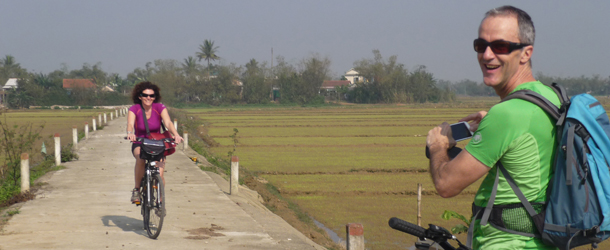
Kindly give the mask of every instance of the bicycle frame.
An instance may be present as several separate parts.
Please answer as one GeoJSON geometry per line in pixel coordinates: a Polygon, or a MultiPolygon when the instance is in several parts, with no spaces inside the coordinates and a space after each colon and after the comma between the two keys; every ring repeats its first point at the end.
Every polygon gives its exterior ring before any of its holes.
{"type": "Polygon", "coordinates": [[[159,173],[160,175],[159,170],[156,166],[156,162],[147,160],[145,162],[145,173],[142,181],[144,181],[146,186],[146,205],[151,208],[151,199],[150,201],[152,188],[151,185],[151,177],[154,175],[158,175],[159,173]]]}

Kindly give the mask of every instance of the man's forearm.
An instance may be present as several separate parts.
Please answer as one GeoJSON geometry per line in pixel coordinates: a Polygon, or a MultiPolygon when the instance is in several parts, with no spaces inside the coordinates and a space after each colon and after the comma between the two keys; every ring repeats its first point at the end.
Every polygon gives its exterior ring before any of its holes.
{"type": "Polygon", "coordinates": [[[442,148],[436,148],[434,149],[430,148],[430,163],[429,168],[430,174],[436,189],[439,194],[443,197],[445,197],[444,192],[446,187],[445,186],[447,175],[448,174],[445,168],[450,160],[448,155],[447,150],[443,150],[442,148]]]}

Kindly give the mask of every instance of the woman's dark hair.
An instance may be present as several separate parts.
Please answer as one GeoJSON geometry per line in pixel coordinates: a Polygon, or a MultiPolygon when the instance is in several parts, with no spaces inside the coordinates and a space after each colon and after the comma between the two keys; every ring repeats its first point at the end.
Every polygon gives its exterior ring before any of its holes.
{"type": "Polygon", "coordinates": [[[139,99],[140,95],[144,90],[149,89],[153,90],[155,95],[154,103],[159,103],[161,100],[160,90],[158,86],[150,82],[146,81],[147,82],[141,82],[136,85],[135,86],[132,91],[132,99],[135,105],[136,104],[141,104],[141,100],[139,99]]]}

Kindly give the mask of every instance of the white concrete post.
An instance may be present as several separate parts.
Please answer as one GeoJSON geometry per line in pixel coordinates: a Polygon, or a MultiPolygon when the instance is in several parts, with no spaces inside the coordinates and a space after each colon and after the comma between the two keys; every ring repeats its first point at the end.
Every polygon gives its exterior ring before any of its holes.
{"type": "Polygon", "coordinates": [[[110,119],[112,122],[113,118],[114,113],[112,112],[110,112],[110,119]]]}
{"type": "Polygon", "coordinates": [[[77,150],[78,146],[78,137],[77,126],[75,125],[74,124],[72,132],[73,138],[73,149],[76,150],[77,150]]]}
{"type": "Polygon", "coordinates": [[[183,132],[183,150],[189,149],[188,148],[188,132],[184,131],[186,132],[183,132]]]}
{"type": "Polygon", "coordinates": [[[100,127],[103,126],[102,120],[102,116],[101,113],[98,113],[98,123],[100,127]]]}
{"type": "Polygon", "coordinates": [[[231,170],[230,189],[230,195],[234,195],[238,193],[239,191],[239,168],[238,157],[236,156],[232,156],[231,163],[231,170]]]}
{"type": "Polygon", "coordinates": [[[96,131],[96,126],[97,128],[96,124],[96,120],[94,116],[92,120],[92,125],[93,131],[96,131]]]}
{"type": "Polygon", "coordinates": [[[346,243],[347,247],[347,250],[363,250],[365,249],[363,233],[363,228],[362,224],[356,223],[350,223],[346,225],[347,237],[346,243]]]}
{"type": "Polygon", "coordinates": [[[422,184],[420,183],[418,183],[417,196],[417,225],[420,226],[421,226],[421,206],[422,184]]]}
{"type": "Polygon", "coordinates": [[[107,124],[107,113],[104,113],[103,116],[104,124],[107,124]]]}
{"type": "Polygon", "coordinates": [[[174,119],[174,127],[176,130],[177,132],[178,128],[177,123],[177,119],[174,119]]]}
{"type": "Polygon", "coordinates": [[[118,119],[119,116],[118,111],[118,109],[115,109],[115,115],[118,119]]]}
{"type": "Polygon", "coordinates": [[[27,153],[22,153],[21,156],[21,193],[24,193],[29,192],[30,186],[30,174],[29,161],[29,157],[27,153]]]}
{"type": "Polygon", "coordinates": [[[59,133],[55,133],[54,137],[55,145],[55,160],[56,166],[59,166],[61,163],[61,148],[60,139],[60,135],[59,133]]]}
{"type": "Polygon", "coordinates": [[[85,139],[88,139],[89,137],[88,132],[89,134],[89,126],[87,122],[85,122],[85,129],[84,127],[85,135],[85,139]]]}

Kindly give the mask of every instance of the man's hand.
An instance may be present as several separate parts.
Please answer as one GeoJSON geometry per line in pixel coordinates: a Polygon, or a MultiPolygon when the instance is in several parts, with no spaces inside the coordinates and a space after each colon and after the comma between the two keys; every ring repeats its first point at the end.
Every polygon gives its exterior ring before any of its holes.
{"type": "Polygon", "coordinates": [[[465,117],[458,121],[462,122],[464,121],[469,122],[470,128],[471,131],[474,132],[477,130],[481,121],[486,115],[489,112],[485,111],[479,111],[479,112],[471,114],[465,117]]]}
{"type": "Polygon", "coordinates": [[[426,144],[429,149],[431,154],[440,150],[447,150],[455,146],[457,142],[453,138],[451,129],[450,125],[446,122],[445,122],[440,125],[430,130],[426,139],[426,144]]]}

